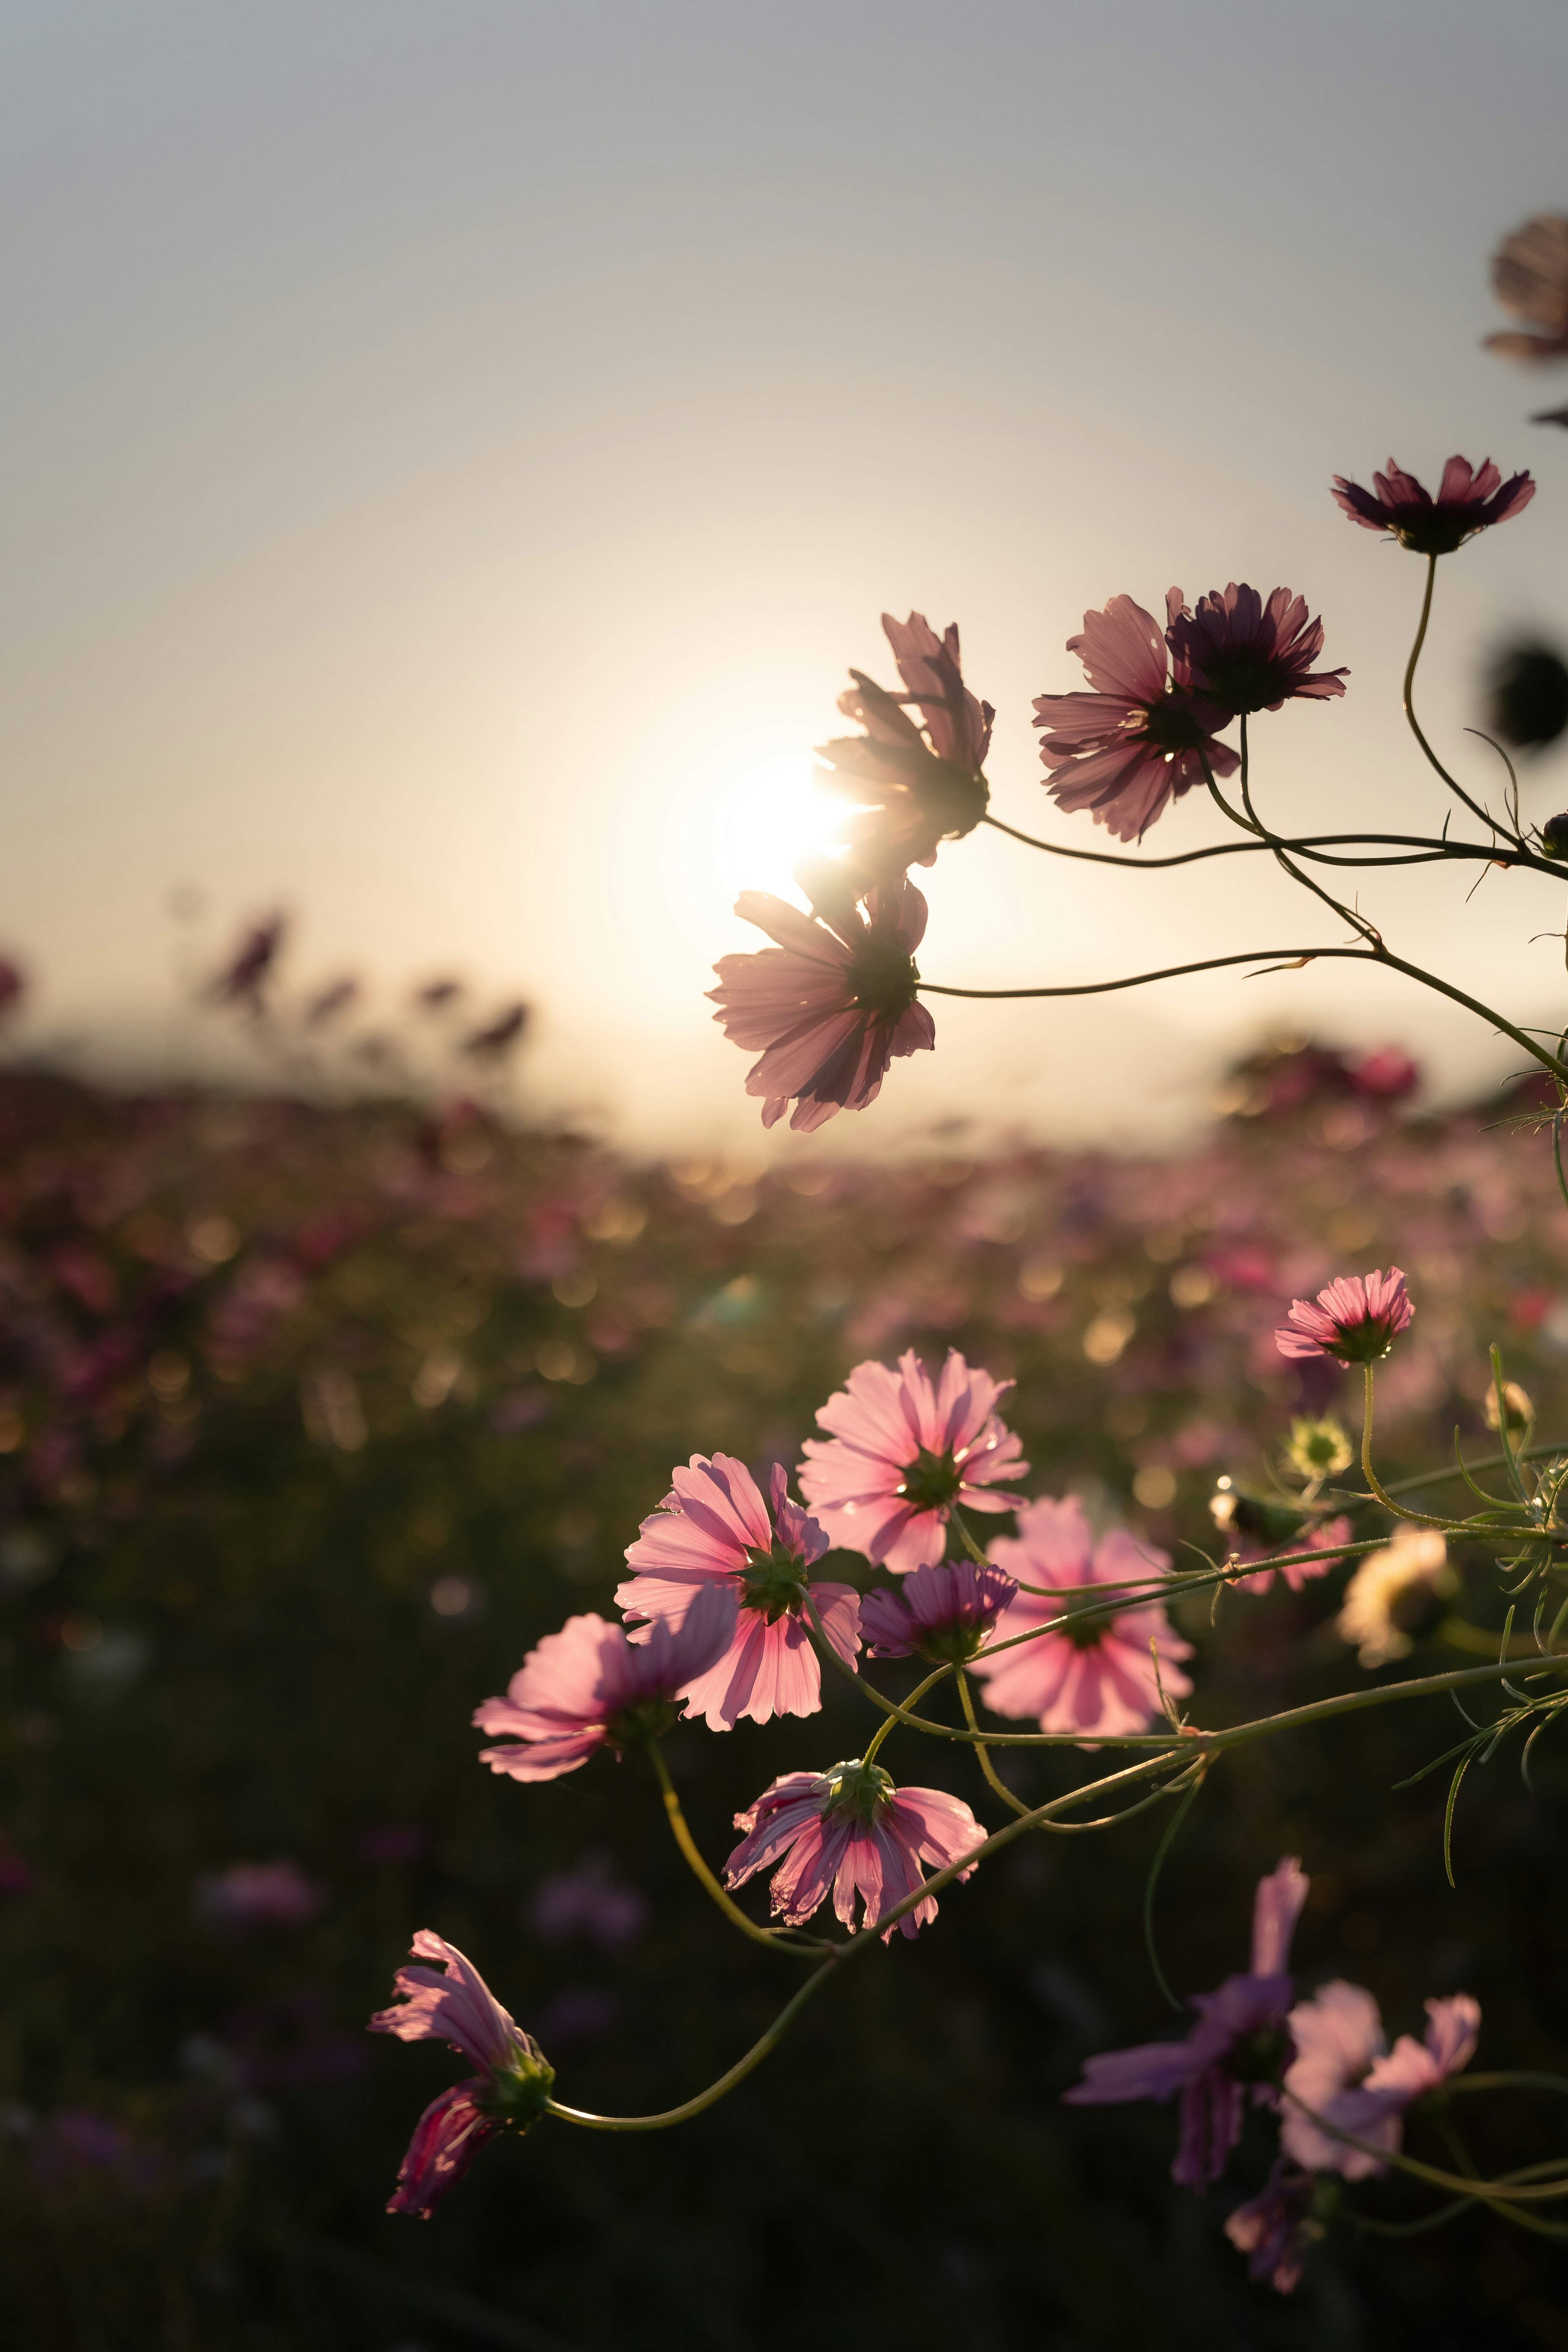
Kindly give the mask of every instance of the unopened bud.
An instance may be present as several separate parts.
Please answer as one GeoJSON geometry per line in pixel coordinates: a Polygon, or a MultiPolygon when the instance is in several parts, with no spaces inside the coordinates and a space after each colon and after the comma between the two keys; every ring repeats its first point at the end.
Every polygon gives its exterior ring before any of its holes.
{"type": "Polygon", "coordinates": [[[1542,842],[1543,850],[1549,857],[1561,858],[1568,855],[1568,811],[1548,819],[1542,829],[1542,842]]]}
{"type": "MultiPolygon", "coordinates": [[[[1504,1385],[1502,1395],[1508,1432],[1510,1436],[1527,1433],[1535,1419],[1535,1408],[1526,1391],[1517,1382],[1510,1381],[1504,1385]]],[[[1483,1402],[1484,1418],[1489,1430],[1498,1431],[1502,1423],[1495,1384],[1487,1390],[1483,1402]]]]}

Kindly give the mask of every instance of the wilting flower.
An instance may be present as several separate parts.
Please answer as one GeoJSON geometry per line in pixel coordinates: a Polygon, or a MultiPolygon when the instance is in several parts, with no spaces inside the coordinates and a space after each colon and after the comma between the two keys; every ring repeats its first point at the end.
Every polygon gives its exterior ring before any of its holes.
{"type": "Polygon", "coordinates": [[[993,1648],[974,1660],[972,1671],[985,1679],[987,1703],[995,1713],[1012,1717],[1037,1717],[1044,1731],[1081,1733],[1088,1738],[1141,1731],[1161,1710],[1160,1685],[1169,1698],[1188,1695],[1193,1685],[1173,1661],[1191,1655],[1191,1645],[1173,1633],[1162,1603],[1130,1595],[1124,1604],[1097,1604],[1099,1587],[1146,1580],[1169,1567],[1169,1556],[1116,1528],[1096,1543],[1079,1499],[1069,1496],[1060,1501],[1042,1496],[1019,1509],[1017,1538],[998,1538],[990,1549],[994,1560],[1022,1584],[1081,1590],[1081,1599],[1065,1601],[1020,1589],[995,1629],[993,1648]],[[1007,1649],[994,1645],[1063,1618],[1057,1629],[1007,1649]],[[1160,1653],[1158,1677],[1151,1650],[1152,1641],[1160,1653]]]}
{"type": "Polygon", "coordinates": [[[493,1997],[477,1969],[454,1947],[428,1929],[415,1934],[412,1949],[419,1958],[441,1962],[446,1974],[423,1967],[405,1967],[394,1978],[400,2001],[373,2016],[369,2030],[406,2040],[444,2040],[479,2071],[444,2092],[427,2106],[416,2127],[386,2210],[428,2219],[435,2203],[465,2175],[483,2144],[507,2125],[525,2130],[542,2111],[555,2078],[540,2048],[493,1997]]]}
{"type": "Polygon", "coordinates": [[[634,1645],[652,1639],[656,1625],[684,1623],[698,1596],[716,1589],[729,1593],[737,1611],[729,1644],[706,1672],[693,1677],[684,1694],[687,1717],[703,1716],[714,1730],[729,1730],[743,1716],[763,1723],[774,1715],[815,1713],[821,1705],[820,1664],[811,1641],[805,1595],[808,1586],[826,1638],[846,1664],[852,1664],[859,1646],[858,1594],[853,1587],[835,1582],[810,1584],[810,1568],[828,1549],[828,1536],[788,1495],[784,1470],[775,1464],[771,1474],[772,1513],[745,1465],[731,1456],[697,1456],[672,1473],[673,1490],[646,1520],[625,1557],[637,1573],[616,1589],[616,1601],[631,1620],[648,1620],[629,1634],[634,1645]]]}
{"type": "Polygon", "coordinates": [[[1248,2256],[1248,2275],[1256,2284],[1267,2284],[1281,2294],[1292,2293],[1302,2276],[1306,2246],[1323,2232],[1312,2217],[1318,2185],[1313,2176],[1282,2158],[1276,2160],[1264,2190],[1235,2210],[1224,2223],[1226,2233],[1235,2246],[1248,2256]]]}
{"type": "Polygon", "coordinates": [[[1352,2180],[1380,2174],[1385,2168],[1379,2155],[1333,2136],[1342,2131],[1388,2155],[1400,2150],[1405,2109],[1467,2065],[1475,2052],[1480,2020],[1479,2003],[1466,1993],[1425,2002],[1429,2023],[1424,2042],[1404,2034],[1389,2053],[1375,1998],[1362,1987],[1334,1979],[1289,2014],[1297,2055],[1284,2076],[1281,2141],[1285,2153],[1308,2168],[1334,2171],[1352,2180]]]}
{"type": "MultiPolygon", "coordinates": [[[[1036,726],[1044,729],[1039,757],[1057,775],[1047,788],[1064,811],[1087,809],[1120,840],[1139,839],[1171,801],[1204,781],[1204,761],[1216,778],[1233,774],[1239,763],[1237,754],[1214,738],[1234,715],[1229,705],[1194,691],[1184,658],[1178,654],[1173,676],[1165,635],[1153,617],[1127,595],[1117,595],[1100,612],[1085,613],[1083,633],[1068,640],[1068,651],[1080,655],[1093,692],[1035,698],[1036,726]]],[[[1167,616],[1173,623],[1184,608],[1180,589],[1167,592],[1167,616]]]]}
{"type": "Polygon", "coordinates": [[[1310,615],[1305,600],[1281,586],[1271,593],[1266,604],[1250,585],[1234,583],[1203,596],[1192,613],[1184,608],[1170,622],[1166,635],[1173,654],[1184,664],[1194,690],[1237,713],[1279,709],[1287,698],[1325,698],[1343,695],[1344,669],[1317,673],[1310,667],[1323,647],[1323,624],[1310,615]]]}
{"type": "Polygon", "coordinates": [[[768,893],[743,892],[735,911],[779,942],[775,949],[725,956],[715,968],[721,984],[708,996],[721,1008],[715,1016],[736,1045],[763,1055],[747,1076],[747,1093],[763,1097],[763,1124],[772,1127],[795,1097],[793,1129],[813,1131],[844,1108],[863,1108],[874,1100],[891,1060],[935,1045],[931,1013],[916,1001],[919,975],[912,956],[923,934],[928,912],[924,897],[906,877],[869,891],[864,914],[841,904],[827,920],[816,920],[768,893]]]}
{"type": "Polygon", "coordinates": [[[989,794],[983,772],[994,710],[966,689],[962,679],[956,624],[939,639],[922,614],[911,613],[903,624],[884,613],[881,623],[893,649],[906,691],[894,697],[859,671],[851,670],[855,687],[839,698],[839,710],[867,729],[865,735],[831,740],[817,751],[830,770],[821,781],[862,811],[850,832],[852,863],[870,879],[890,880],[911,864],[932,865],[940,840],[961,838],[973,829],[984,813],[989,794]],[[917,727],[905,706],[916,705],[922,723],[917,727]]]}
{"type": "MultiPolygon", "coordinates": [[[[782,1860],[770,1885],[773,1914],[789,1926],[804,1926],[832,1892],[836,1916],[854,1932],[858,1896],[861,1905],[861,1927],[874,1927],[889,1908],[922,1885],[921,1861],[944,1869],[984,1843],[984,1832],[966,1804],[942,1790],[899,1787],[877,1766],[849,1759],[821,1774],[796,1772],[779,1777],[748,1811],[735,1815],[735,1826],[746,1833],[726,1864],[725,1882],[732,1889],[782,1860]]],[[[929,1895],[894,1923],[908,1938],[935,1917],[939,1906],[929,1895]]]]}
{"type": "Polygon", "coordinates": [[[917,1654],[936,1662],[970,1660],[1017,1590],[1011,1579],[996,1567],[980,1567],[969,1561],[949,1561],[916,1569],[895,1589],[876,1588],[860,1599],[860,1623],[871,1655],[895,1657],[917,1654]]]}
{"type": "Polygon", "coordinates": [[[1396,1266],[1363,1276],[1341,1276],[1318,1294],[1316,1303],[1294,1299],[1285,1324],[1276,1329],[1275,1338],[1279,1353],[1292,1360],[1330,1357],[1343,1364],[1375,1362],[1388,1353],[1394,1339],[1409,1327],[1415,1313],[1402,1270],[1396,1266]]]}
{"type": "Polygon", "coordinates": [[[521,1781],[544,1780],[578,1768],[605,1744],[619,1749],[658,1735],[676,1719],[676,1701],[729,1650],[735,1631],[736,1598],[728,1585],[711,1584],[692,1598],[679,1624],[659,1622],[635,1646],[623,1628],[591,1613],[574,1617],[530,1653],[502,1697],[488,1698],[474,1713],[475,1727],[505,1738],[508,1744],[480,1751],[480,1761],[521,1781]]]}
{"type": "Polygon", "coordinates": [[[1345,1642],[1356,1644],[1360,1664],[1373,1669],[1410,1654],[1414,1643],[1401,1618],[1417,1618],[1433,1594],[1448,1580],[1446,1539],[1441,1530],[1400,1525],[1387,1546],[1363,1558],[1347,1586],[1335,1629],[1345,1642]]]}
{"type": "Polygon", "coordinates": [[[996,1416],[995,1406],[1013,1383],[996,1381],[951,1349],[935,1384],[912,1349],[901,1356],[896,1370],[875,1360],[860,1364],[816,1415],[828,1440],[807,1439],[798,1475],[803,1496],[832,1541],[903,1574],[942,1559],[950,1510],[961,1506],[993,1514],[1014,1509],[1016,1498],[988,1492],[994,1484],[1026,1475],[1019,1441],[996,1416]]]}
{"type": "Polygon", "coordinates": [[[1484,347],[1504,357],[1542,362],[1568,356],[1568,217],[1554,213],[1536,216],[1503,240],[1491,257],[1491,282],[1500,306],[1543,333],[1501,331],[1484,338],[1484,347]]]}
{"type": "Polygon", "coordinates": [[[1390,531],[1405,548],[1433,557],[1451,552],[1481,530],[1510,520],[1531,500],[1536,486],[1527,471],[1504,479],[1489,457],[1477,470],[1460,455],[1447,460],[1436,501],[1415,478],[1404,472],[1391,457],[1386,473],[1374,473],[1375,494],[1342,477],[1333,477],[1332,494],[1343,511],[1364,528],[1390,531]]]}
{"type": "Polygon", "coordinates": [[[1178,2151],[1171,2173],[1178,2184],[1200,2191],[1220,2178],[1241,2133],[1248,2091],[1254,2105],[1277,2105],[1279,2080],[1292,2053],[1287,2023],[1294,1987],[1288,1971],[1290,1942],[1310,1884],[1295,1858],[1286,1858],[1258,1884],[1255,1898],[1250,1970],[1228,1977],[1214,1993],[1192,1996],[1200,2019],[1184,2042],[1152,2043],[1094,2056],[1085,2062],[1083,2081],[1063,2095],[1070,2105],[1101,2105],[1181,2095],[1178,2151]]]}

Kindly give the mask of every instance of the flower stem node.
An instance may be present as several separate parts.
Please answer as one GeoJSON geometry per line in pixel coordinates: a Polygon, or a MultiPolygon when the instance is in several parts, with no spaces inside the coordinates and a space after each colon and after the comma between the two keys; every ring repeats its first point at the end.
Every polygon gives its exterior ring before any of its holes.
{"type": "Polygon", "coordinates": [[[526,2050],[520,2049],[510,2065],[494,2073],[485,2091],[476,2096],[475,2103],[480,2113],[499,2125],[525,2131],[543,2114],[556,2074],[536,2044],[526,2050]]]}

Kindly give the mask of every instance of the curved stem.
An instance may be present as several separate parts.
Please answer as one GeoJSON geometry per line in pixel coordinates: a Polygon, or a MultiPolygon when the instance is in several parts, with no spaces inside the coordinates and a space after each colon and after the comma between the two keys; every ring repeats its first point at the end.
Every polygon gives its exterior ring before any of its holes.
{"type": "MultiPolygon", "coordinates": [[[[1568,878],[1568,865],[1545,858],[1527,847],[1506,848],[1428,836],[1352,833],[1281,838],[1279,846],[1325,864],[1373,867],[1458,859],[1512,866],[1542,873],[1560,880],[1568,878]],[[1417,855],[1385,858],[1340,858],[1325,854],[1329,849],[1361,844],[1405,849],[1417,855]]],[[[1227,841],[1163,857],[1136,856],[1075,847],[1029,835],[988,814],[981,821],[1022,845],[1057,856],[1142,871],[1163,870],[1215,857],[1268,852],[1275,845],[1271,839],[1227,841]]]]}
{"type": "Polygon", "coordinates": [[[1429,1528],[1443,1527],[1445,1522],[1407,1509],[1394,1500],[1380,1485],[1373,1465],[1371,1454],[1373,1421],[1374,1368],[1370,1360],[1363,1365],[1364,1383],[1363,1422],[1361,1454],[1362,1467],[1371,1496],[1395,1517],[1406,1522],[1429,1528]]]}
{"type": "Polygon", "coordinates": [[[1446,770],[1434,752],[1417,719],[1413,700],[1414,679],[1429,624],[1438,556],[1429,554],[1423,600],[1418,625],[1404,678],[1403,705],[1409,726],[1428,763],[1466,807],[1491,829],[1522,846],[1522,843],[1494,820],[1446,770]]]}
{"type": "Polygon", "coordinates": [[[1030,1810],[1001,1780],[991,1759],[987,1746],[981,1736],[967,1674],[961,1669],[956,1676],[960,1696],[966,1722],[975,1738],[974,1752],[984,1778],[995,1794],[1016,1814],[1021,1816],[1030,1810]]]}
{"type": "MultiPolygon", "coordinates": [[[[904,1716],[903,1710],[888,1713],[866,1749],[862,1761],[868,1765],[874,1761],[878,1749],[899,1720],[915,1721],[913,1717],[904,1716]]],[[[954,1669],[945,1663],[930,1675],[909,1695],[905,1706],[911,1706],[954,1669]]]]}
{"type": "Polygon", "coordinates": [[[816,1938],[785,1942],[784,1931],[762,1927],[749,1918],[727,1893],[702,1856],[689,1828],[665,1760],[657,1742],[648,1742],[648,1748],[663,1795],[664,1807],[678,1846],[699,1882],[725,1916],[751,1939],[771,1948],[809,1954],[831,1948],[816,1938]]]}

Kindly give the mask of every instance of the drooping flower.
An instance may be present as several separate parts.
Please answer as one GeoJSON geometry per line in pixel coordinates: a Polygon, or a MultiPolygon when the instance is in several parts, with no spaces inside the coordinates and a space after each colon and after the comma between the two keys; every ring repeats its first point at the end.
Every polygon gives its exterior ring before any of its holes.
{"type": "Polygon", "coordinates": [[[1363,1559],[1347,1585],[1335,1627],[1342,1639],[1357,1646],[1359,1664],[1371,1670],[1409,1654],[1414,1643],[1404,1620],[1419,1618],[1433,1594],[1448,1580],[1447,1545],[1442,1530],[1401,1524],[1388,1545],[1363,1559]]]}
{"type": "Polygon", "coordinates": [[[745,1051],[762,1051],[746,1081],[747,1093],[763,1097],[763,1124],[773,1126],[794,1097],[793,1129],[814,1131],[844,1108],[863,1108],[875,1099],[891,1060],[934,1046],[934,1024],[928,1010],[917,1002],[919,973],[912,957],[924,931],[928,910],[923,896],[905,877],[869,891],[864,914],[842,903],[819,921],[766,892],[743,892],[735,910],[779,943],[773,949],[725,956],[715,967],[721,986],[708,992],[727,1035],[745,1051]]]}
{"type": "Polygon", "coordinates": [[[1079,1499],[1039,1497],[1019,1509],[1017,1538],[997,1538],[990,1557],[1020,1583],[1082,1591],[1082,1601],[1064,1601],[1021,1589],[994,1629],[991,1649],[974,1660],[972,1671],[985,1679],[987,1704],[995,1713],[1011,1717],[1036,1717],[1046,1731],[1082,1733],[1086,1738],[1140,1731],[1161,1712],[1160,1688],[1170,1699],[1188,1695],[1193,1685],[1175,1662],[1191,1654],[1191,1644],[1173,1633],[1162,1603],[1133,1594],[1113,1610],[1096,1605],[1097,1587],[1149,1580],[1170,1566],[1168,1555],[1115,1528],[1096,1542],[1079,1499]],[[1010,1648],[995,1645],[1065,1617],[1065,1624],[1010,1648]],[[1152,1640],[1160,1653],[1158,1678],[1151,1651],[1152,1640]]]}
{"type": "Polygon", "coordinates": [[[1184,665],[1194,690],[1235,713],[1279,709],[1288,698],[1326,698],[1342,695],[1345,669],[1315,673],[1310,667],[1323,649],[1323,624],[1310,615],[1305,599],[1280,586],[1265,601],[1248,584],[1230,583],[1225,590],[1209,592],[1190,613],[1184,607],[1170,622],[1166,636],[1173,652],[1184,665]]]}
{"type": "Polygon", "coordinates": [[[369,2030],[409,2041],[434,2039],[447,2042],[479,2071],[444,2092],[426,2108],[415,2130],[386,2210],[427,2219],[438,2200],[464,2176],[485,2142],[508,2125],[524,2131],[542,2111],[555,2078],[540,2048],[494,1998],[477,1969],[460,1951],[430,1930],[419,1930],[412,1941],[416,1957],[442,1964],[444,1975],[428,1967],[405,1967],[394,1977],[399,2001],[373,2016],[369,2030]]]}
{"type": "Polygon", "coordinates": [[[903,624],[884,613],[882,625],[897,660],[906,692],[893,696],[858,670],[850,670],[855,686],[839,698],[839,710],[868,730],[860,736],[833,740],[817,750],[827,769],[821,781],[859,811],[848,835],[852,865],[868,879],[889,881],[911,864],[932,865],[940,840],[963,838],[984,814],[989,791],[983,772],[994,713],[963,685],[956,624],[938,637],[922,614],[912,613],[903,624]],[[908,714],[911,703],[920,710],[921,725],[908,714]]]}
{"type": "Polygon", "coordinates": [[[1227,1978],[1215,1992],[1192,1997],[1200,2018],[1184,2041],[1146,2044],[1087,2059],[1082,2082],[1063,2095],[1067,2103],[1088,2105],[1181,2096],[1178,2150],[1171,2172],[1176,2183],[1200,2191],[1220,2178],[1240,2135],[1248,2093],[1254,2105],[1274,2105],[1292,2049],[1286,2023],[1294,1989],[1288,1969],[1291,1939],[1310,1884],[1295,1858],[1287,1858],[1259,1882],[1255,1897],[1250,1970],[1227,1978]]]}
{"type": "MultiPolygon", "coordinates": [[[[832,1891],[835,1915],[853,1933],[858,1897],[861,1928],[873,1927],[888,1910],[922,1885],[921,1861],[944,1869],[984,1843],[984,1832],[965,1803],[942,1790],[897,1787],[881,1769],[851,1759],[821,1774],[796,1772],[782,1775],[734,1823],[745,1835],[726,1864],[725,1882],[731,1889],[778,1863],[770,1886],[773,1915],[790,1926],[805,1926],[832,1891]]],[[[935,1897],[926,1897],[893,1924],[910,1939],[938,1914],[935,1897]]]]}
{"type": "MultiPolygon", "coordinates": [[[[1167,638],[1153,617],[1127,595],[1117,595],[1100,612],[1085,612],[1083,631],[1068,641],[1068,651],[1080,655],[1093,691],[1037,697],[1034,705],[1043,764],[1056,772],[1047,789],[1064,811],[1088,810],[1119,840],[1139,839],[1172,800],[1204,782],[1204,761],[1217,779],[1233,774],[1239,763],[1237,754],[1214,738],[1234,715],[1230,706],[1194,690],[1184,658],[1178,656],[1173,674],[1167,638]]],[[[1181,590],[1167,592],[1167,615],[1173,623],[1184,607],[1181,590]]]]}
{"type": "Polygon", "coordinates": [[[1337,2172],[1352,2181],[1384,2171],[1381,2155],[1399,2152],[1405,2108],[1468,2064],[1477,2045],[1480,2018],[1479,2003],[1466,1993],[1425,2002],[1429,2022],[1424,2042],[1404,2034],[1389,2053],[1376,2000],[1365,1989],[1336,1979],[1290,2011],[1289,2022],[1297,2054],[1285,2074],[1280,2138],[1285,2153],[1308,2168],[1337,2172]],[[1335,2132],[1347,2133],[1369,2147],[1352,2147],[1335,2132]]]}
{"type": "Polygon", "coordinates": [[[1393,1265],[1386,1274],[1378,1269],[1364,1276],[1341,1276],[1319,1293],[1316,1302],[1293,1300],[1285,1324],[1276,1329],[1276,1345],[1282,1355],[1297,1360],[1328,1356],[1343,1364],[1375,1362],[1388,1353],[1394,1339],[1408,1328],[1415,1313],[1402,1270],[1393,1265]]]}
{"type": "Polygon", "coordinates": [[[731,1594],[736,1611],[730,1643],[706,1671],[693,1677],[684,1694],[687,1717],[702,1716],[713,1730],[730,1730],[742,1716],[764,1723],[774,1715],[810,1715],[821,1705],[820,1664],[812,1643],[805,1594],[808,1588],[826,1636],[844,1662],[852,1666],[859,1646],[858,1596],[852,1585],[811,1581],[810,1570],[828,1549],[828,1538],[816,1521],[788,1497],[784,1469],[774,1464],[771,1475],[772,1513],[744,1464],[721,1454],[710,1459],[698,1454],[672,1473],[672,1491],[647,1519],[625,1556],[636,1573],[616,1589],[616,1601],[636,1623],[629,1638],[635,1645],[653,1639],[656,1626],[684,1624],[697,1597],[716,1589],[731,1594]]]}
{"type": "Polygon", "coordinates": [[[505,1695],[483,1701],[471,1719],[479,1729],[501,1737],[506,1744],[480,1751],[480,1760],[498,1772],[525,1782],[550,1780],[578,1768],[606,1744],[618,1750],[658,1734],[676,1719],[676,1703],[730,1649],[735,1631],[736,1597],[728,1585],[713,1583],[693,1597],[679,1623],[659,1622],[636,1645],[621,1626],[608,1623],[594,1612],[574,1617],[529,1654],[505,1695]]]}
{"type": "Polygon", "coordinates": [[[1276,2160],[1264,2190],[1235,2210],[1224,2223],[1226,2233],[1235,2246],[1248,2256],[1248,2275],[1256,2284],[1268,2284],[1279,2293],[1289,2294],[1301,2281],[1307,2245],[1322,2234],[1321,2226],[1312,2218],[1318,2186],[1314,2177],[1282,2157],[1276,2160]]]}
{"type": "Polygon", "coordinates": [[[1343,511],[1363,528],[1391,532],[1404,548],[1433,557],[1455,551],[1467,539],[1521,512],[1533,497],[1536,486],[1527,471],[1504,479],[1489,457],[1477,470],[1460,455],[1447,460],[1436,501],[1415,478],[1403,471],[1391,457],[1386,473],[1373,474],[1374,493],[1342,477],[1333,477],[1332,494],[1343,511]]]}
{"type": "Polygon", "coordinates": [[[895,1589],[877,1588],[862,1596],[859,1622],[871,1655],[893,1658],[916,1654],[936,1662],[970,1660],[1016,1591],[1013,1580],[996,1567],[980,1567],[969,1561],[949,1561],[918,1568],[895,1589]]]}
{"type": "Polygon", "coordinates": [[[1016,1498],[988,1491],[995,1485],[1027,1474],[1018,1438],[997,1418],[995,1407],[1013,1382],[998,1382],[950,1349],[935,1384],[912,1349],[893,1369],[874,1360],[860,1364],[816,1415],[827,1440],[807,1439],[798,1477],[806,1503],[833,1542],[902,1574],[941,1560],[945,1548],[949,1512],[959,1506],[993,1514],[1013,1509],[1016,1498]]]}
{"type": "Polygon", "coordinates": [[[1556,213],[1537,215],[1502,241],[1491,257],[1491,282],[1499,302],[1506,310],[1543,332],[1500,331],[1484,338],[1484,347],[1504,357],[1536,362],[1568,357],[1568,217],[1556,213]]]}

